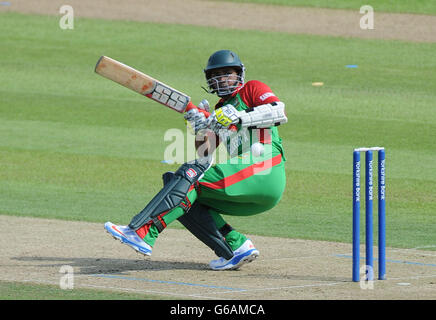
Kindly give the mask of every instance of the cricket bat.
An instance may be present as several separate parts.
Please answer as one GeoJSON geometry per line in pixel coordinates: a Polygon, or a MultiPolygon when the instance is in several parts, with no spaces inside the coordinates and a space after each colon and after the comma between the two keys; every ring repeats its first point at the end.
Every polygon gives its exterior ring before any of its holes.
{"type": "MultiPolygon", "coordinates": [[[[191,102],[191,98],[187,95],[150,76],[139,71],[118,61],[106,56],[102,56],[98,61],[95,68],[96,73],[104,77],[120,84],[169,108],[181,113],[197,107],[191,102]]],[[[205,117],[209,116],[208,112],[205,117]]]]}

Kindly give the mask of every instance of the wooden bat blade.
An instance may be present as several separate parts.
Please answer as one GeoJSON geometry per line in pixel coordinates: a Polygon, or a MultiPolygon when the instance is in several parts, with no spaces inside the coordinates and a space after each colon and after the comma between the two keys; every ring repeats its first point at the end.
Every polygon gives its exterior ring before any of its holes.
{"type": "Polygon", "coordinates": [[[133,68],[106,56],[102,56],[98,61],[95,68],[96,73],[104,77],[120,84],[136,92],[160,103],[181,113],[183,113],[187,108],[191,108],[190,97],[183,93],[133,68]]]}
{"type": "Polygon", "coordinates": [[[155,86],[156,80],[146,75],[141,72],[130,67],[120,62],[106,56],[102,56],[98,61],[95,68],[95,72],[100,75],[111,80],[116,82],[128,88],[141,94],[145,95],[149,93],[153,90],[155,86]]]}

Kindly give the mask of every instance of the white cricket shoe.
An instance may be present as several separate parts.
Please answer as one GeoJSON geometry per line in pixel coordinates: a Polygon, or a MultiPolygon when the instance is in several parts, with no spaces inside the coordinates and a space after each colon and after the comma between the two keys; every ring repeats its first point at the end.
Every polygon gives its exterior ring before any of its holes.
{"type": "Polygon", "coordinates": [[[254,246],[250,239],[247,239],[237,250],[233,251],[234,255],[231,259],[227,260],[222,257],[216,260],[212,260],[209,265],[211,269],[216,270],[233,270],[237,269],[244,264],[254,261],[259,255],[259,252],[254,246]]]}
{"type": "Polygon", "coordinates": [[[150,256],[152,252],[152,247],[145,242],[139,237],[135,231],[128,226],[119,226],[114,224],[110,222],[106,222],[104,226],[107,232],[111,235],[116,239],[120,240],[122,243],[126,244],[138,252],[145,255],[150,256]]]}

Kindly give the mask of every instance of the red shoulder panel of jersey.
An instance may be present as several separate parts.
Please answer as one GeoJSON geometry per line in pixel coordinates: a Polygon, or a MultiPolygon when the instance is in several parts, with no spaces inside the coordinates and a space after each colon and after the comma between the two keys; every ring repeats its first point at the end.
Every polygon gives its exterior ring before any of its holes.
{"type": "Polygon", "coordinates": [[[269,86],[262,82],[257,80],[249,80],[238,92],[240,96],[244,102],[248,107],[255,107],[261,105],[270,103],[280,101],[278,97],[273,93],[269,86]]]}

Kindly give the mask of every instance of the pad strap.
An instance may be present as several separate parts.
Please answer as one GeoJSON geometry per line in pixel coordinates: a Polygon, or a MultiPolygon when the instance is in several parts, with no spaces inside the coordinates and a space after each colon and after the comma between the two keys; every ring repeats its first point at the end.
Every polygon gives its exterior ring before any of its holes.
{"type": "Polygon", "coordinates": [[[160,233],[165,229],[166,225],[165,221],[163,219],[163,214],[157,217],[152,219],[152,222],[156,227],[157,228],[159,233],[160,233]]]}
{"type": "Polygon", "coordinates": [[[219,229],[220,233],[225,237],[227,234],[233,230],[234,230],[229,224],[225,224],[224,226],[219,229]]]}

